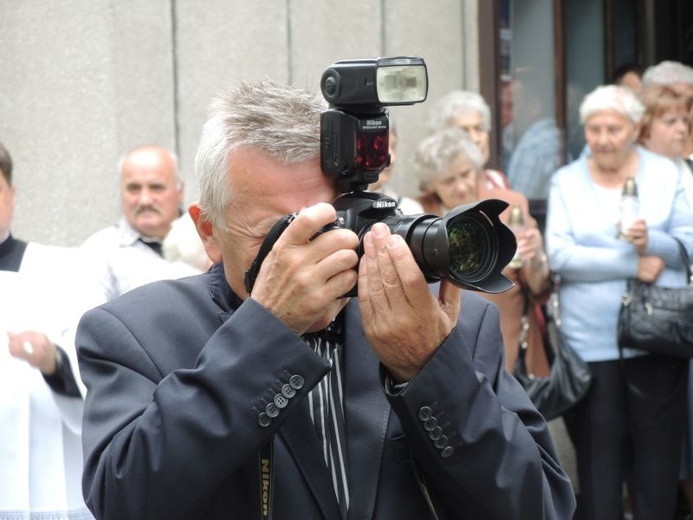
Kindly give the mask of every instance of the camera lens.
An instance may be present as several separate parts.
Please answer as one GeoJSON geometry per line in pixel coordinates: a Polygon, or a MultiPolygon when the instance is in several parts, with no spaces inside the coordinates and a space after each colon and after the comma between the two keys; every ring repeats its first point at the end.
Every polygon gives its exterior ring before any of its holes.
{"type": "Polygon", "coordinates": [[[442,218],[428,214],[387,217],[380,219],[389,226],[392,232],[403,237],[411,250],[416,261],[426,278],[430,281],[445,278],[462,287],[494,293],[502,292],[512,286],[512,282],[502,275],[502,270],[509,261],[515,248],[515,241],[512,232],[499,221],[498,214],[508,206],[503,201],[488,200],[455,208],[442,218]]]}
{"type": "Polygon", "coordinates": [[[473,214],[459,215],[458,218],[450,220],[447,227],[448,241],[449,270],[453,277],[473,282],[485,278],[495,265],[497,246],[496,241],[489,231],[489,225],[481,220],[478,215],[473,214]]]}
{"type": "Polygon", "coordinates": [[[483,242],[483,231],[477,223],[466,219],[452,223],[448,228],[449,249],[450,263],[450,270],[453,275],[457,277],[467,277],[476,272],[484,264],[485,250],[481,245],[483,242]]]}

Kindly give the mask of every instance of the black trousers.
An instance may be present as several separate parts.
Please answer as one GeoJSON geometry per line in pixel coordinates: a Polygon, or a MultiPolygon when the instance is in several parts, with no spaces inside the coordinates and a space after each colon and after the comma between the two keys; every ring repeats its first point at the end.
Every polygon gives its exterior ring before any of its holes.
{"type": "Polygon", "coordinates": [[[581,518],[585,520],[623,520],[622,483],[627,482],[635,520],[667,520],[673,518],[676,506],[684,425],[687,411],[688,361],[664,356],[648,355],[630,359],[589,363],[594,375],[593,383],[588,395],[572,412],[565,422],[575,443],[580,487],[580,504],[581,518]]]}

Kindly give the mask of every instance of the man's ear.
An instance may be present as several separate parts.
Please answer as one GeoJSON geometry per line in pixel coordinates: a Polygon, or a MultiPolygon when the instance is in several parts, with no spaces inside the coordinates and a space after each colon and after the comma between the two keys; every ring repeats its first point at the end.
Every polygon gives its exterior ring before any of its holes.
{"type": "Polygon", "coordinates": [[[222,263],[221,249],[214,232],[214,228],[212,222],[208,220],[198,203],[192,203],[189,208],[188,211],[195,225],[197,232],[201,239],[206,252],[210,260],[214,263],[222,263]]]}

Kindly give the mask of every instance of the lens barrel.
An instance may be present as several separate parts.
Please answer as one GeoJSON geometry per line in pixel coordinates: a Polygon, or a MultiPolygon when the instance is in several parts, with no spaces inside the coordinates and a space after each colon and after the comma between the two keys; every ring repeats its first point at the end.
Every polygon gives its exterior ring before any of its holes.
{"type": "Polygon", "coordinates": [[[474,204],[459,206],[441,218],[433,215],[391,216],[382,220],[393,232],[404,238],[420,268],[428,281],[447,279],[461,287],[489,293],[499,293],[508,290],[514,284],[501,273],[512,257],[516,246],[514,235],[497,217],[508,205],[503,201],[492,199],[474,204]]]}

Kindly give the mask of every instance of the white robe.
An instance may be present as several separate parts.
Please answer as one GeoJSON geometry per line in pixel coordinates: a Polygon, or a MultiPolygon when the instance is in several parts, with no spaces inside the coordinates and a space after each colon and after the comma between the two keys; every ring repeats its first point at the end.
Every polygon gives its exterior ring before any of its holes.
{"type": "Polygon", "coordinates": [[[74,340],[77,323],[83,312],[105,300],[96,280],[90,275],[91,269],[77,249],[53,247],[29,243],[18,273],[0,271],[0,519],[92,519],[91,514],[86,510],[81,491],[82,458],[81,443],[81,419],[83,400],[53,393],[39,371],[23,361],[9,355],[7,332],[34,330],[44,333],[68,354],[75,379],[84,395],[85,390],[79,375],[74,340]]]}

